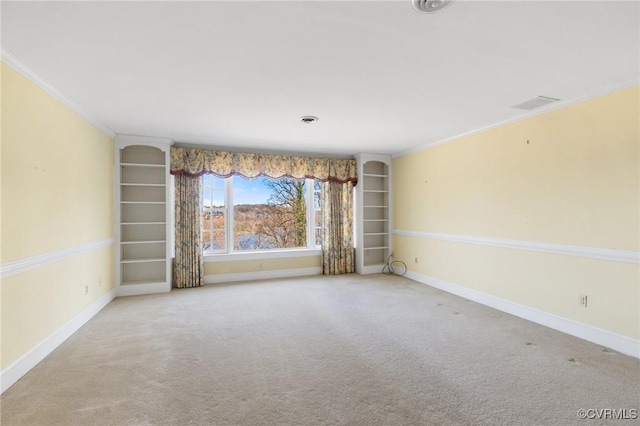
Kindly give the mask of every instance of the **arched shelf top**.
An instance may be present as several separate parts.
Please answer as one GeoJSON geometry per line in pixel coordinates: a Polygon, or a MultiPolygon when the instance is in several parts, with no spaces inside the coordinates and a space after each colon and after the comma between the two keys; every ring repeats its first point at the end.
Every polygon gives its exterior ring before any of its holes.
{"type": "Polygon", "coordinates": [[[134,146],[154,147],[164,152],[169,150],[174,141],[168,138],[162,138],[142,136],[128,135],[117,135],[115,138],[115,143],[116,147],[122,149],[134,146]]]}
{"type": "Polygon", "coordinates": [[[365,164],[372,161],[381,162],[387,165],[387,166],[391,166],[392,159],[391,155],[385,154],[376,154],[360,153],[355,155],[356,160],[361,164],[365,164]]]}

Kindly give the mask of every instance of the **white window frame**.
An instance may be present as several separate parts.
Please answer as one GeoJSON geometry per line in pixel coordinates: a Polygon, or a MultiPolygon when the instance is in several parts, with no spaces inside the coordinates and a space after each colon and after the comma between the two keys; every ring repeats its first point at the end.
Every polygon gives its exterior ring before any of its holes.
{"type": "MultiPolygon", "coordinates": [[[[229,206],[226,204],[228,199],[228,191],[229,193],[228,184],[228,179],[224,178],[219,179],[223,179],[224,189],[223,187],[224,205],[222,209],[225,219],[224,229],[225,237],[225,249],[209,250],[203,252],[211,255],[216,254],[227,253],[228,243],[228,234],[227,230],[229,229],[229,206]]],[[[200,203],[200,211],[202,215],[203,207],[204,199],[204,185],[201,190],[202,191],[200,203]]],[[[204,175],[200,178],[201,180],[201,186],[203,181],[204,175]]],[[[213,191],[211,194],[213,200],[213,191]]]]}
{"type": "MultiPolygon", "coordinates": [[[[315,208],[315,185],[316,181],[313,179],[306,179],[306,188],[311,188],[307,192],[308,199],[307,200],[307,204],[308,210],[312,210],[307,215],[308,222],[307,225],[308,243],[308,247],[312,247],[317,249],[321,249],[321,246],[316,244],[316,240],[315,229],[316,231],[315,217],[316,211],[322,211],[315,208]]],[[[322,183],[320,183],[321,187],[320,192],[320,202],[322,202],[322,197],[321,193],[322,189],[322,183]]]]}
{"type": "Polygon", "coordinates": [[[314,179],[305,179],[305,195],[307,222],[307,241],[306,247],[243,251],[234,251],[234,235],[233,231],[234,227],[233,206],[233,176],[224,179],[225,187],[225,243],[226,249],[213,251],[203,251],[203,256],[206,263],[231,261],[232,260],[248,260],[278,258],[307,257],[321,254],[321,247],[315,245],[315,226],[314,179]]]}

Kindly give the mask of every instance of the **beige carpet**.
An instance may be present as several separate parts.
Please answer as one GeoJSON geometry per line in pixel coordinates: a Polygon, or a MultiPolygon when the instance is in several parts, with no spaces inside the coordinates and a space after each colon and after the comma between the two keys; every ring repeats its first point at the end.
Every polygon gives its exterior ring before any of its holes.
{"type": "Polygon", "coordinates": [[[578,409],[626,409],[627,416],[640,406],[640,365],[638,360],[499,312],[400,277],[347,275],[338,277],[315,277],[212,286],[174,291],[169,294],[121,298],[114,301],[2,396],[1,425],[186,425],[498,425],[637,424],[638,420],[579,420],[578,409]]]}

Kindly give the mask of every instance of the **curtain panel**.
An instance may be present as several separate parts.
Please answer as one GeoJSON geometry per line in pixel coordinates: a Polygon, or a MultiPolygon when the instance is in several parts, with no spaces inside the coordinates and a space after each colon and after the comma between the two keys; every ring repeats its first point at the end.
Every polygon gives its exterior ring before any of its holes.
{"type": "Polygon", "coordinates": [[[341,183],[330,181],[323,184],[322,193],[323,208],[322,213],[322,247],[323,275],[329,275],[351,273],[355,271],[353,235],[353,186],[352,182],[341,183]]]}
{"type": "Polygon", "coordinates": [[[350,182],[355,186],[357,182],[357,169],[355,160],[319,158],[265,154],[231,152],[178,147],[171,147],[171,174],[177,175],[200,176],[204,174],[212,174],[224,178],[234,175],[239,175],[249,178],[264,176],[272,178],[288,177],[298,179],[315,179],[325,182],[329,181],[343,183],[350,182]]]}
{"type": "Polygon", "coordinates": [[[202,232],[200,222],[200,207],[201,201],[200,178],[186,175],[178,175],[175,179],[175,257],[173,273],[173,286],[179,288],[196,287],[204,285],[204,264],[202,252],[202,232]]]}

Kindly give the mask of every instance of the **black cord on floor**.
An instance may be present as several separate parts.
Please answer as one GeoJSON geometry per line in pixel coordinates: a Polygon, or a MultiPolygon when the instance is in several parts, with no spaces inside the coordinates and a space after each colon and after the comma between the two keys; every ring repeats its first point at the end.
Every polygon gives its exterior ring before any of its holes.
{"type": "Polygon", "coordinates": [[[383,268],[382,273],[388,275],[394,275],[403,276],[406,274],[407,268],[406,264],[401,261],[392,261],[393,253],[388,257],[387,262],[383,268]]]}

